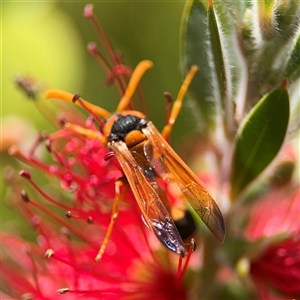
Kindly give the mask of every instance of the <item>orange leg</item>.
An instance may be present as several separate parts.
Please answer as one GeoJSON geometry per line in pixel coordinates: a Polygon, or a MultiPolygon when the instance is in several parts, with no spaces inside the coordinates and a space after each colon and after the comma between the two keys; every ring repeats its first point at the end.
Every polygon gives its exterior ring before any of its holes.
{"type": "MultiPolygon", "coordinates": [[[[152,67],[153,63],[148,60],[142,60],[137,66],[134,70],[131,77],[124,95],[121,99],[117,108],[115,112],[122,112],[127,108],[130,103],[132,97],[135,92],[140,81],[145,72],[152,67]]],[[[104,109],[98,106],[94,105],[90,103],[85,100],[81,99],[81,101],[74,102],[79,106],[83,106],[92,112],[106,119],[110,118],[110,113],[104,109]]],[[[43,96],[47,99],[52,98],[56,98],[70,102],[73,102],[74,94],[69,93],[61,90],[52,89],[45,92],[47,93],[43,96]]]]}
{"type": "Polygon", "coordinates": [[[98,263],[100,261],[104,253],[110,238],[113,228],[118,216],[118,204],[120,200],[122,200],[124,193],[121,193],[120,188],[123,186],[124,182],[120,179],[115,182],[115,195],[112,212],[111,217],[111,219],[103,242],[97,255],[95,259],[98,263]]]}
{"type": "MultiPolygon", "coordinates": [[[[115,182],[115,195],[111,217],[111,219],[103,242],[97,255],[94,259],[98,262],[100,261],[104,253],[110,238],[116,219],[117,221],[118,213],[118,205],[119,201],[123,199],[124,193],[121,193],[120,189],[124,184],[124,180],[120,179],[115,182]]],[[[90,138],[94,138],[100,140],[105,146],[106,144],[106,140],[104,136],[99,132],[94,130],[87,129],[77,125],[69,123],[66,123],[65,126],[68,129],[85,136],[90,138]]]]}
{"type": "MultiPolygon", "coordinates": [[[[81,101],[75,101],[75,105],[82,106],[82,104],[90,111],[104,118],[104,119],[108,119],[109,118],[111,114],[109,112],[102,108],[96,105],[94,105],[85,100],[81,98],[80,97],[81,101]]],[[[55,89],[51,89],[46,91],[44,95],[45,99],[55,98],[63,100],[70,102],[73,102],[74,94],[60,90],[55,89]]]]}
{"type": "Polygon", "coordinates": [[[99,131],[95,130],[88,129],[78,125],[70,123],[66,123],[65,126],[67,129],[82,135],[87,137],[100,140],[105,147],[107,145],[107,141],[104,135],[102,135],[99,131]]]}
{"type": "Polygon", "coordinates": [[[162,136],[167,140],[168,140],[174,124],[178,116],[182,106],[183,99],[191,82],[195,75],[198,70],[198,66],[192,66],[189,72],[186,76],[185,79],[182,84],[172,108],[169,119],[162,131],[162,136]]]}
{"type": "Polygon", "coordinates": [[[116,112],[121,112],[125,110],[128,106],[134,93],[135,92],[140,81],[143,75],[146,71],[152,67],[152,62],[148,60],[142,60],[137,66],[134,70],[131,77],[128,85],[124,95],[120,101],[118,106],[116,112]]]}

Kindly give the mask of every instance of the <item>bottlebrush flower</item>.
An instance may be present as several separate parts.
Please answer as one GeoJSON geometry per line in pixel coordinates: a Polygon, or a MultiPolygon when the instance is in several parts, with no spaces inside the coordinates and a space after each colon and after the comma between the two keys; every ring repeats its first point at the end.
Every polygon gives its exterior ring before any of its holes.
{"type": "MultiPolygon", "coordinates": [[[[10,153],[32,167],[34,171],[21,170],[20,174],[28,183],[26,191],[13,172],[8,172],[6,176],[12,190],[10,197],[11,203],[32,226],[36,232],[37,243],[26,241],[11,234],[3,233],[1,237],[5,256],[1,259],[3,290],[3,294],[6,298],[39,299],[51,299],[58,298],[57,292],[63,299],[76,299],[80,297],[87,299],[186,299],[188,292],[183,279],[192,251],[193,246],[184,260],[161,246],[141,218],[141,212],[127,184],[121,187],[118,219],[115,223],[108,243],[100,262],[94,260],[107,232],[112,212],[115,193],[115,182],[122,177],[123,173],[115,157],[99,140],[84,136],[64,128],[65,121],[77,124],[99,133],[96,123],[102,125],[103,121],[90,110],[90,106],[82,105],[91,114],[87,119],[80,113],[63,112],[58,121],[62,128],[50,134],[41,134],[28,152],[24,153],[16,146],[11,146],[10,153]],[[51,183],[51,187],[40,185],[36,170],[44,174],[51,183]],[[36,151],[42,146],[46,146],[50,154],[47,159],[41,160],[36,151]]],[[[114,84],[121,97],[124,93],[132,70],[121,62],[121,58],[111,46],[97,19],[93,16],[92,6],[88,5],[85,10],[85,16],[93,21],[109,60],[104,58],[93,42],[88,48],[90,52],[104,68],[107,74],[107,84],[114,84]]],[[[170,191],[165,190],[172,200],[177,201],[170,191]]]]}
{"type": "Polygon", "coordinates": [[[33,188],[28,194],[20,185],[13,174],[6,175],[14,192],[11,197],[25,218],[35,228],[38,244],[29,242],[8,234],[2,234],[2,241],[5,257],[1,264],[4,292],[8,298],[37,299],[57,299],[56,291],[67,299],[82,297],[86,299],[186,299],[187,291],[182,281],[188,259],[178,265],[174,264],[173,256],[155,242],[151,232],[147,229],[141,218],[140,211],[132,194],[128,188],[124,200],[120,204],[119,218],[115,225],[105,253],[99,264],[94,260],[109,224],[114,194],[114,183],[122,175],[113,158],[107,159],[109,151],[96,139],[86,138],[66,130],[62,129],[54,133],[39,139],[30,151],[30,155],[26,155],[13,148],[11,152],[25,162],[39,169],[50,178],[56,178],[64,191],[60,191],[59,187],[51,187],[51,193],[40,187],[33,176],[25,169],[19,173],[33,188]],[[38,160],[35,156],[36,148],[44,139],[55,161],[49,164],[38,160]],[[48,202],[35,200],[41,197],[48,202]],[[67,190],[69,195],[64,195],[67,190]]]}
{"type": "Polygon", "coordinates": [[[283,241],[269,246],[255,259],[251,262],[250,273],[256,286],[256,287],[261,299],[290,299],[299,297],[300,293],[299,280],[300,282],[300,231],[283,241]],[[276,291],[283,294],[276,294],[276,291]]]}
{"type": "Polygon", "coordinates": [[[297,298],[300,294],[300,222],[299,218],[300,212],[300,190],[299,188],[292,192],[287,194],[286,188],[280,187],[271,192],[261,201],[254,206],[250,218],[245,234],[249,241],[256,242],[263,245],[259,251],[252,259],[250,265],[250,274],[254,282],[261,299],[287,299],[287,297],[297,298]],[[275,293],[282,293],[281,296],[275,293]]]}

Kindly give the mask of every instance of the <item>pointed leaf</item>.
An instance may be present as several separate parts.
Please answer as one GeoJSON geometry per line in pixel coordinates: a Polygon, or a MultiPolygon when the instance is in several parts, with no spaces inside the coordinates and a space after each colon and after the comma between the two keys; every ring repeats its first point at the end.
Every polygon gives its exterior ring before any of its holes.
{"type": "Polygon", "coordinates": [[[285,86],[281,86],[270,93],[264,96],[250,112],[243,122],[238,133],[232,160],[231,187],[231,199],[234,200],[248,184],[256,178],[273,160],[282,146],[286,133],[289,120],[289,97],[285,86]]]}
{"type": "Polygon", "coordinates": [[[181,65],[184,75],[192,64],[196,64],[201,68],[193,81],[190,88],[196,108],[198,107],[203,119],[210,125],[223,118],[224,132],[227,133],[232,131],[233,123],[233,91],[240,91],[238,85],[241,77],[240,75],[242,68],[239,59],[237,59],[239,49],[238,48],[236,27],[233,24],[232,17],[224,3],[213,6],[212,1],[208,2],[208,7],[201,1],[187,1],[183,15],[181,30],[181,65]],[[218,112],[220,116],[216,116],[218,112]]]}
{"type": "Polygon", "coordinates": [[[196,75],[189,89],[193,98],[195,103],[194,107],[205,121],[210,123],[213,119],[213,113],[215,110],[215,99],[213,91],[214,89],[212,77],[210,50],[208,31],[207,9],[200,1],[187,1],[184,10],[182,18],[180,37],[181,39],[180,52],[182,73],[186,74],[192,64],[199,65],[200,69],[196,75]]]}
{"type": "Polygon", "coordinates": [[[209,1],[208,16],[208,26],[213,60],[214,72],[216,81],[215,88],[217,91],[216,96],[218,96],[220,106],[220,110],[224,113],[222,113],[223,125],[225,134],[228,135],[232,131],[233,125],[233,107],[231,91],[232,84],[231,81],[231,75],[229,69],[229,63],[224,59],[228,56],[226,52],[227,48],[227,44],[224,42],[226,38],[223,32],[223,25],[220,20],[217,20],[217,14],[213,6],[212,1],[209,1]]]}
{"type": "Polygon", "coordinates": [[[246,102],[250,107],[257,103],[261,95],[268,93],[279,85],[285,78],[284,74],[297,32],[299,25],[300,7],[298,1],[260,1],[251,0],[250,2],[252,5],[246,14],[248,36],[247,43],[244,43],[246,50],[248,61],[249,72],[248,91],[246,102]]]}
{"type": "Polygon", "coordinates": [[[295,38],[295,43],[293,49],[286,67],[285,74],[286,77],[292,76],[294,78],[299,78],[300,74],[300,32],[298,32],[298,35],[296,39],[295,38]]]}
{"type": "Polygon", "coordinates": [[[257,2],[258,8],[257,13],[258,11],[258,16],[259,26],[263,40],[269,40],[273,38],[276,32],[276,27],[275,29],[276,24],[275,20],[276,16],[276,3],[277,1],[272,0],[269,0],[265,1],[259,1],[257,2]]]}
{"type": "Polygon", "coordinates": [[[223,99],[226,92],[226,85],[227,79],[225,69],[223,52],[220,38],[220,34],[216,18],[215,12],[211,3],[209,6],[208,15],[208,26],[210,34],[211,47],[214,61],[215,72],[217,81],[217,87],[219,95],[221,102],[222,109],[226,108],[223,99]]]}
{"type": "Polygon", "coordinates": [[[249,5],[250,4],[246,1],[226,1],[222,2],[227,9],[230,14],[231,17],[231,22],[236,24],[238,27],[242,27],[243,19],[244,19],[244,15],[247,5],[249,5]],[[232,22],[233,19],[234,22],[232,22]]]}

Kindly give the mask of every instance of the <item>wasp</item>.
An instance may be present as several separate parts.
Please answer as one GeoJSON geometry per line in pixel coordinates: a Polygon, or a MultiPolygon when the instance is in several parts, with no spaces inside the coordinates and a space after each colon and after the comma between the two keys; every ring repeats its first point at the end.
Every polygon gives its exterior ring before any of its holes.
{"type": "MultiPolygon", "coordinates": [[[[198,69],[196,66],[192,66],[181,87],[172,108],[168,121],[161,133],[154,125],[141,111],[127,110],[132,97],[145,71],[152,67],[152,61],[144,60],[139,63],[133,73],[123,97],[120,101],[115,113],[111,114],[106,110],[81,99],[75,103],[100,116],[105,119],[101,132],[84,128],[70,123],[65,124],[66,128],[88,137],[99,139],[109,150],[113,152],[118,161],[134,195],[146,224],[153,232],[161,243],[170,250],[179,254],[183,257],[188,253],[183,240],[169,212],[168,205],[161,195],[157,179],[160,178],[168,184],[175,182],[188,202],[219,242],[223,243],[225,236],[225,223],[221,211],[206,188],[199,179],[167,142],[173,126],[182,106],[182,102],[189,85],[198,69]]],[[[108,243],[114,223],[118,215],[118,203],[121,197],[120,188],[125,182],[119,179],[115,185],[115,198],[113,206],[111,220],[105,237],[96,259],[100,260],[108,243]]],[[[50,90],[45,94],[46,99],[51,98],[58,98],[69,101],[79,100],[79,96],[57,90],[50,90]]]]}

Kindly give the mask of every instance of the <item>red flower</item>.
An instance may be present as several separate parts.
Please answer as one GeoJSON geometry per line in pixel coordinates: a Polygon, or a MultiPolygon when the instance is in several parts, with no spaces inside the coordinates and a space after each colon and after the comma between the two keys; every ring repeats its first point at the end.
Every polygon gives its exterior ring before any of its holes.
{"type": "MultiPolygon", "coordinates": [[[[12,187],[11,202],[34,228],[37,234],[37,243],[30,242],[9,234],[2,234],[4,256],[1,261],[3,289],[3,297],[11,299],[58,299],[57,292],[65,299],[85,298],[90,299],[187,299],[187,291],[182,281],[191,252],[184,260],[180,258],[177,266],[178,255],[171,253],[160,245],[151,231],[147,229],[141,217],[141,213],[128,185],[121,186],[123,198],[119,201],[119,214],[101,261],[95,263],[95,258],[104,239],[111,217],[115,193],[115,182],[124,175],[116,159],[99,140],[83,136],[63,128],[49,135],[41,135],[28,153],[24,154],[15,146],[10,149],[11,153],[27,164],[41,171],[51,183],[51,187],[38,185],[39,179],[25,170],[19,173],[30,185],[24,190],[14,174],[7,172],[7,179],[12,187]],[[39,160],[37,150],[44,142],[51,155],[46,160],[39,160]]],[[[114,84],[121,98],[125,92],[131,69],[122,63],[120,55],[115,52],[98,21],[93,15],[90,4],[85,10],[85,16],[93,22],[109,59],[105,59],[93,42],[88,48],[107,73],[107,84],[114,84]]],[[[60,120],[61,126],[66,122],[80,125],[99,133],[96,123],[102,125],[103,121],[81,102],[91,115],[87,120],[79,113],[64,112],[60,120]]],[[[171,199],[177,198],[166,190],[171,199]]]]}
{"type": "MultiPolygon", "coordinates": [[[[25,218],[31,223],[37,232],[38,244],[31,243],[7,234],[2,234],[2,241],[7,258],[1,263],[4,291],[10,298],[25,298],[52,299],[57,298],[56,291],[68,299],[82,297],[89,299],[186,299],[186,290],[181,280],[186,266],[177,268],[173,261],[174,256],[158,244],[151,231],[147,229],[141,218],[141,213],[129,188],[126,192],[126,198],[120,204],[119,217],[113,229],[111,237],[102,259],[99,263],[94,260],[109,224],[114,194],[114,183],[122,175],[113,157],[107,160],[109,152],[98,140],[84,137],[63,129],[45,137],[46,143],[55,161],[49,164],[39,161],[35,155],[36,149],[43,139],[39,139],[27,156],[13,149],[15,155],[39,169],[51,178],[57,178],[64,191],[59,191],[58,187],[48,193],[37,184],[28,171],[21,171],[20,175],[28,181],[34,189],[30,194],[20,189],[19,184],[12,175],[8,176],[15,193],[11,198],[20,200],[17,204],[25,218]],[[51,205],[34,200],[40,196],[51,205]],[[61,215],[66,213],[67,219],[61,215]]],[[[93,127],[88,118],[87,126],[93,127]]]]}
{"type": "Polygon", "coordinates": [[[260,253],[251,261],[250,272],[261,299],[286,299],[295,298],[300,296],[300,221],[300,190],[299,188],[290,195],[286,195],[286,189],[281,187],[270,192],[266,198],[254,206],[251,214],[249,223],[245,233],[248,240],[253,241],[261,242],[265,245],[260,253]],[[282,295],[274,294],[279,291],[282,295]]]}
{"type": "Polygon", "coordinates": [[[300,230],[298,233],[282,242],[268,247],[262,254],[251,263],[250,273],[255,283],[259,293],[262,299],[285,299],[289,297],[295,298],[300,296],[300,288],[299,284],[300,280],[300,230]],[[269,286],[270,287],[286,295],[286,297],[272,296],[272,292],[268,291],[269,286]]]}

